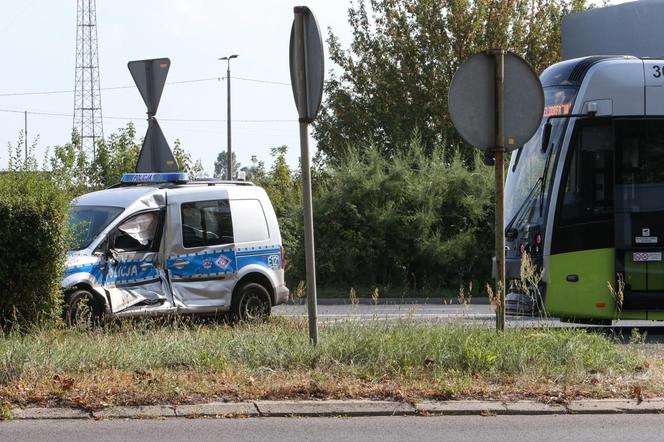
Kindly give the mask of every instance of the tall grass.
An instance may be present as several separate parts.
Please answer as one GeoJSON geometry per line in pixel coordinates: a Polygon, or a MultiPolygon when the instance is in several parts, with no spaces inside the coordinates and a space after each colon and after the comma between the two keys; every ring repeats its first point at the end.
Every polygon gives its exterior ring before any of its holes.
{"type": "Polygon", "coordinates": [[[266,324],[245,325],[234,328],[217,325],[172,323],[168,325],[147,322],[130,324],[93,331],[50,329],[37,330],[29,334],[10,333],[0,338],[0,382],[6,385],[18,379],[25,373],[68,374],[87,373],[105,369],[140,371],[159,369],[174,370],[218,371],[228,370],[330,371],[362,378],[371,378],[383,375],[394,377],[441,377],[459,374],[488,377],[519,376],[571,381],[581,379],[589,373],[616,375],[633,372],[644,364],[634,345],[617,346],[604,336],[580,330],[511,330],[503,334],[491,330],[457,325],[434,325],[403,320],[395,323],[372,321],[363,325],[350,323],[321,327],[321,344],[315,347],[309,344],[304,321],[277,318],[266,324]]]}

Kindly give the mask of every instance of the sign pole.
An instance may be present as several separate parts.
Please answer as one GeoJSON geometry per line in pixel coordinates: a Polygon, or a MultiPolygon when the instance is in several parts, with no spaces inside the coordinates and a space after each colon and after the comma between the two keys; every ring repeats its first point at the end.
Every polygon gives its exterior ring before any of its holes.
{"type": "Polygon", "coordinates": [[[496,329],[503,332],[505,325],[505,246],[504,223],[504,154],[505,150],[504,141],[504,70],[505,50],[499,49],[491,51],[495,62],[495,132],[495,185],[496,189],[495,202],[495,237],[496,259],[496,295],[497,299],[496,314],[496,329]]]}
{"type": "Polygon", "coordinates": [[[466,142],[488,154],[493,153],[495,161],[495,264],[496,330],[504,331],[506,306],[505,301],[506,281],[505,254],[504,201],[504,155],[528,142],[540,127],[544,106],[544,94],[540,80],[527,62],[517,55],[503,49],[493,49],[474,54],[459,67],[451,82],[448,95],[448,111],[455,128],[466,142]]]}
{"type": "Polygon", "coordinates": [[[316,274],[315,269],[314,237],[312,199],[310,164],[310,156],[308,142],[308,123],[301,120],[299,124],[300,132],[301,158],[301,165],[303,185],[305,256],[306,265],[308,321],[310,342],[315,345],[318,343],[317,310],[316,274]]]}
{"type": "Polygon", "coordinates": [[[306,277],[309,334],[310,342],[314,345],[318,344],[317,303],[314,239],[310,157],[308,133],[308,125],[316,118],[322,97],[324,73],[324,62],[322,41],[317,23],[312,13],[307,7],[297,6],[294,10],[294,20],[291,34],[290,51],[290,59],[291,81],[296,105],[299,115],[299,130],[301,150],[301,165],[303,188],[303,206],[306,277]]]}
{"type": "Polygon", "coordinates": [[[227,65],[227,167],[226,178],[229,182],[233,179],[232,174],[232,159],[231,136],[231,87],[230,64],[230,58],[227,65]]]}

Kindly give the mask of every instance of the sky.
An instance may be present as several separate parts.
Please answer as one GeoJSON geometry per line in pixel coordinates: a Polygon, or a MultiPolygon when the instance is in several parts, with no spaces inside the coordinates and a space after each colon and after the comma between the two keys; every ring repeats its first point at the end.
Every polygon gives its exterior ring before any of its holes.
{"type": "MultiPolygon", "coordinates": [[[[167,140],[172,144],[177,137],[195,161],[200,158],[208,174],[212,173],[218,152],[226,149],[226,82],[216,79],[225,76],[226,63],[216,59],[231,54],[240,54],[231,64],[232,90],[232,146],[241,164],[248,165],[253,154],[270,165],[270,147],[289,145],[288,163],[298,168],[299,146],[297,115],[289,82],[288,45],[294,5],[307,5],[315,13],[325,41],[329,27],[340,39],[344,48],[351,42],[351,28],[347,21],[347,12],[352,0],[97,0],[97,15],[101,95],[105,136],[111,134],[131,121],[135,122],[138,138],[146,132],[145,107],[126,66],[128,61],[151,58],[170,57],[171,63],[168,82],[209,79],[205,81],[166,85],[157,115],[167,140]],[[220,120],[203,122],[168,120],[220,120]]],[[[0,169],[7,165],[7,143],[15,144],[24,124],[24,111],[28,111],[28,131],[30,142],[39,137],[35,154],[40,161],[51,146],[67,143],[72,126],[76,27],[76,0],[0,0],[0,58],[3,62],[0,71],[0,169]],[[19,93],[65,91],[61,93],[33,95],[6,95],[19,93]]],[[[335,68],[328,58],[325,69],[335,68]]],[[[316,141],[309,139],[313,155],[316,141]]]]}
{"type": "MultiPolygon", "coordinates": [[[[172,82],[203,79],[213,79],[199,82],[165,85],[157,117],[170,145],[177,137],[195,160],[200,158],[208,174],[212,174],[218,151],[226,149],[226,82],[216,78],[225,77],[226,63],[216,59],[225,55],[240,54],[231,63],[232,145],[242,165],[248,165],[253,154],[270,165],[270,147],[289,145],[288,161],[293,168],[297,166],[299,155],[299,136],[297,118],[289,77],[288,48],[294,5],[308,5],[315,15],[325,39],[329,27],[348,45],[352,31],[347,21],[348,0],[97,0],[97,19],[100,77],[104,132],[106,137],[131,121],[135,122],[138,137],[143,137],[147,128],[144,104],[136,88],[102,89],[134,85],[126,65],[128,61],[151,58],[170,57],[171,65],[167,81],[172,82]],[[223,120],[215,122],[173,121],[167,119],[192,120],[223,120]]],[[[7,166],[7,143],[15,144],[24,124],[24,111],[28,111],[28,135],[31,142],[39,135],[36,154],[40,164],[48,147],[68,142],[72,125],[76,30],[76,0],[0,0],[0,52],[3,62],[0,71],[0,168],[7,166]],[[5,94],[67,90],[63,93],[9,96],[5,94]]],[[[331,62],[326,59],[326,69],[331,68],[331,62]]],[[[315,141],[311,138],[310,144],[315,150],[315,141]]]]}

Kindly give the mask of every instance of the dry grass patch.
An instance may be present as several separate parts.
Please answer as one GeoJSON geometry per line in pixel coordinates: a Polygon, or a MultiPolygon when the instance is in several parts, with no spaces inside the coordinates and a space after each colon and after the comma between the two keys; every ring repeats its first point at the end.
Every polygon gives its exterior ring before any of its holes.
{"type": "Polygon", "coordinates": [[[48,329],[23,334],[14,332],[0,338],[0,402],[15,404],[62,404],[92,409],[110,405],[129,405],[171,403],[192,403],[215,400],[322,398],[372,398],[405,400],[478,398],[491,399],[527,398],[557,402],[580,397],[631,397],[637,393],[646,396],[664,393],[662,359],[645,357],[642,343],[615,344],[608,337],[579,330],[513,330],[500,334],[490,330],[459,326],[435,325],[408,321],[334,325],[321,327],[321,344],[316,347],[309,346],[305,321],[277,318],[266,324],[231,327],[213,324],[163,323],[152,322],[128,323],[95,331],[48,329]]]}

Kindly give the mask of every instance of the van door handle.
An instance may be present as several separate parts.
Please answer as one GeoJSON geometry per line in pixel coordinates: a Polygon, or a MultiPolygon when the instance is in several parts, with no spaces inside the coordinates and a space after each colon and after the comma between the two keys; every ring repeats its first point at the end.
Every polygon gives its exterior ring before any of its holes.
{"type": "Polygon", "coordinates": [[[569,282],[578,282],[579,280],[579,276],[575,274],[571,274],[573,275],[568,275],[566,276],[566,280],[569,282]]]}
{"type": "Polygon", "coordinates": [[[152,263],[143,263],[139,266],[141,270],[146,270],[154,266],[153,265],[152,263]]]}

